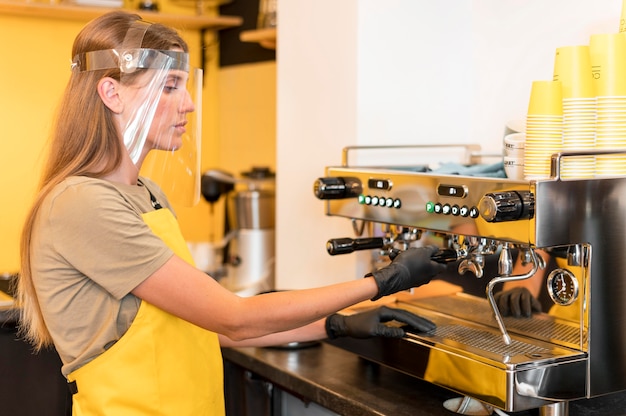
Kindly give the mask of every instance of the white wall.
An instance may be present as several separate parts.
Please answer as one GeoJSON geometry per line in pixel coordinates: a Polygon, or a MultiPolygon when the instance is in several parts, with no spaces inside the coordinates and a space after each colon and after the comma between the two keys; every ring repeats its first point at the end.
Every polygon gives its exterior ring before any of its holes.
{"type": "Polygon", "coordinates": [[[326,252],[325,243],[328,238],[353,235],[347,220],[323,216],[323,203],[315,198],[312,191],[313,180],[324,174],[324,165],[338,164],[343,146],[357,143],[357,36],[358,0],[297,0],[278,2],[279,16],[277,55],[277,209],[276,287],[280,289],[310,287],[352,278],[356,261],[355,256],[330,257],[326,252]]]}
{"type": "Polygon", "coordinates": [[[618,32],[622,4],[621,0],[315,0],[279,1],[279,22],[277,64],[277,288],[309,287],[360,277],[363,266],[356,255],[332,257],[325,252],[325,242],[332,237],[354,237],[349,220],[324,216],[324,204],[313,196],[312,185],[316,178],[324,175],[324,166],[341,164],[341,148],[350,145],[449,143],[478,142],[486,150],[498,152],[506,121],[524,119],[531,82],[538,79],[551,79],[554,53],[557,47],[587,43],[592,33],[618,32]]]}
{"type": "Polygon", "coordinates": [[[358,42],[358,101],[358,144],[415,144],[427,141],[444,140],[450,142],[462,142],[467,137],[472,115],[469,110],[472,94],[472,65],[471,12],[471,0],[417,1],[359,1],[358,42]]]}

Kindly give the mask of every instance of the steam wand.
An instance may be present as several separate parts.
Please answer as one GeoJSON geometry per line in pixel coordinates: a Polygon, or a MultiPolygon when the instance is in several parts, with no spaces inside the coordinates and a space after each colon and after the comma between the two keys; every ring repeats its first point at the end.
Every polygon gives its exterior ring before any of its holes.
{"type": "Polygon", "coordinates": [[[529,272],[519,275],[511,275],[512,271],[512,262],[509,243],[506,243],[501,252],[498,266],[500,275],[491,279],[486,288],[486,294],[492,308],[498,326],[502,334],[504,343],[507,345],[511,345],[511,339],[504,324],[502,316],[496,303],[493,292],[495,285],[502,282],[521,280],[529,278],[537,272],[539,263],[537,256],[534,250],[528,250],[533,267],[529,272]]]}

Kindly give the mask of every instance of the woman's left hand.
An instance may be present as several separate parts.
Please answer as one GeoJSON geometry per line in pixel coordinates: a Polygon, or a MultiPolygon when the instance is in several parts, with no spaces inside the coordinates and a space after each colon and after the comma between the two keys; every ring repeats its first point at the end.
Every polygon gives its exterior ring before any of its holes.
{"type": "Polygon", "coordinates": [[[379,336],[397,338],[402,338],[405,334],[405,330],[400,327],[385,325],[384,323],[394,320],[405,324],[418,332],[428,332],[435,329],[436,325],[427,319],[416,315],[408,311],[401,309],[390,308],[386,306],[383,306],[372,310],[352,315],[333,314],[326,318],[326,330],[327,334],[330,339],[341,337],[367,338],[379,336]]]}

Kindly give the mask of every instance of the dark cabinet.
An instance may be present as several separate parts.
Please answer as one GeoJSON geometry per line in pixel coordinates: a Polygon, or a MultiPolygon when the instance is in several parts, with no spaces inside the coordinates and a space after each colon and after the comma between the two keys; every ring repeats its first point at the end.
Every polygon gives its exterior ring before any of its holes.
{"type": "Polygon", "coordinates": [[[55,350],[46,350],[35,354],[30,345],[17,337],[15,324],[10,322],[0,323],[0,413],[4,415],[29,416],[71,416],[71,397],[65,379],[61,373],[61,362],[55,350]]]}
{"type": "Polygon", "coordinates": [[[224,360],[224,388],[227,416],[270,416],[277,415],[277,395],[278,391],[274,388],[273,384],[259,377],[253,373],[227,360],[224,360]]]}

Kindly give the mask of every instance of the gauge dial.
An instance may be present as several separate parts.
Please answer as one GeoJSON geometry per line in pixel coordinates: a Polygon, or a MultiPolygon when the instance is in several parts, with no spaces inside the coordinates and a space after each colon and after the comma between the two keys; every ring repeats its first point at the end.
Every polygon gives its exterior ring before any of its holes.
{"type": "Polygon", "coordinates": [[[547,281],[547,286],[548,292],[551,298],[556,304],[563,305],[570,305],[577,299],[579,292],[578,282],[575,276],[569,271],[565,269],[554,269],[549,275],[547,281]]]}

